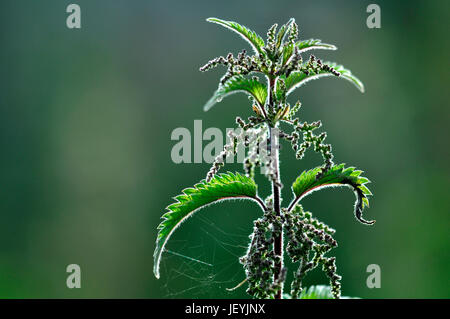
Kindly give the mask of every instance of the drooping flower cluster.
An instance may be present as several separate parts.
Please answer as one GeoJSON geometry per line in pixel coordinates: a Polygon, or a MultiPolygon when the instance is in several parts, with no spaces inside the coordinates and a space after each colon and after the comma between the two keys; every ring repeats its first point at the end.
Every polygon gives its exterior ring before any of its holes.
{"type": "Polygon", "coordinates": [[[303,211],[302,205],[297,205],[293,211],[289,213],[285,210],[283,215],[284,219],[284,228],[288,239],[287,252],[293,263],[299,262],[298,268],[294,275],[294,279],[291,284],[291,298],[296,300],[302,291],[302,281],[306,274],[320,265],[329,279],[332,293],[335,298],[340,298],[340,281],[341,277],[336,273],[335,257],[325,257],[324,255],[333,248],[337,247],[337,243],[332,236],[335,231],[323,223],[312,217],[311,213],[303,211]]]}
{"type": "Polygon", "coordinates": [[[248,284],[247,292],[256,298],[264,299],[273,298],[281,288],[285,278],[286,270],[284,270],[281,276],[274,280],[276,269],[275,265],[280,262],[280,257],[274,254],[273,248],[274,240],[281,230],[281,222],[273,210],[267,210],[262,217],[254,221],[254,228],[253,232],[250,236],[250,243],[246,255],[240,258],[241,265],[243,264],[248,284]]]}

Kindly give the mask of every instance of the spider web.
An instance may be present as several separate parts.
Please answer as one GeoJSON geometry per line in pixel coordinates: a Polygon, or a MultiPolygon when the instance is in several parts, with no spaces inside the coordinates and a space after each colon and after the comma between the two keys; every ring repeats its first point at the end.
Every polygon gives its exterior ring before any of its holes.
{"type": "Polygon", "coordinates": [[[183,234],[177,234],[176,239],[172,238],[168,249],[164,250],[161,262],[161,279],[165,281],[162,286],[164,298],[228,298],[232,297],[239,298],[249,297],[245,292],[245,286],[230,292],[225,289],[233,288],[245,279],[245,275],[242,266],[239,262],[239,258],[245,254],[249,240],[250,229],[233,225],[233,231],[228,231],[227,227],[220,227],[210,219],[200,213],[189,220],[190,227],[182,226],[187,228],[188,233],[186,236],[186,228],[183,234]]]}

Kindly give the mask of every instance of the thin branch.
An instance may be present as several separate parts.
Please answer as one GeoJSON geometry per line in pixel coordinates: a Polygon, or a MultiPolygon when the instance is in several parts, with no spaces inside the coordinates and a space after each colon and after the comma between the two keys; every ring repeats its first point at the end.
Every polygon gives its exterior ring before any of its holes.
{"type": "Polygon", "coordinates": [[[246,282],[247,282],[248,279],[246,277],[245,279],[234,287],[232,288],[226,288],[227,291],[231,291],[230,292],[235,290],[240,287],[246,282]]]}
{"type": "Polygon", "coordinates": [[[299,201],[300,197],[296,197],[289,205],[287,211],[289,213],[290,213],[297,203],[299,201]]]}
{"type": "Polygon", "coordinates": [[[266,112],[264,106],[263,106],[257,101],[258,106],[262,112],[267,122],[268,118],[268,117],[266,112]]]}
{"type": "Polygon", "coordinates": [[[253,199],[258,203],[264,212],[268,211],[268,209],[266,205],[265,205],[263,201],[259,196],[255,196],[253,199]]]}

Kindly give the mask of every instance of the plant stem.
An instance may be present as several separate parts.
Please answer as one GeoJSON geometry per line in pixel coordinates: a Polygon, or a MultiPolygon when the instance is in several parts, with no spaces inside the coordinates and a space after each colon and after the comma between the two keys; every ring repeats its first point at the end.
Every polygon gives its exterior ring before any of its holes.
{"type": "MultiPolygon", "coordinates": [[[[270,142],[276,147],[272,149],[274,153],[271,157],[275,162],[275,172],[276,180],[272,182],[272,187],[274,203],[274,208],[276,216],[280,216],[281,211],[280,206],[281,199],[280,198],[280,190],[279,183],[280,185],[279,170],[279,161],[278,138],[276,135],[271,136],[272,141],[270,142]]],[[[274,280],[276,281],[282,276],[283,258],[283,229],[281,224],[281,229],[277,229],[277,234],[274,239],[274,254],[279,257],[279,262],[275,266],[275,273],[274,280]]],[[[277,299],[282,299],[283,284],[282,282],[281,288],[277,293],[275,297],[277,299]]]]}
{"type": "MultiPolygon", "coordinates": [[[[274,208],[276,216],[280,216],[281,212],[280,203],[281,202],[280,189],[279,184],[280,186],[279,157],[279,137],[276,131],[269,124],[269,133],[270,155],[271,159],[274,161],[275,173],[274,171],[275,178],[272,182],[272,192],[274,203],[274,208]]],[[[281,229],[276,229],[277,233],[274,239],[274,254],[279,257],[279,262],[275,266],[275,270],[274,281],[277,282],[282,275],[283,263],[283,228],[281,224],[281,229]]],[[[275,77],[269,77],[269,89],[268,87],[269,106],[273,107],[273,91],[275,83],[275,77]]],[[[277,292],[274,299],[282,299],[283,285],[282,281],[281,287],[277,292]]]]}

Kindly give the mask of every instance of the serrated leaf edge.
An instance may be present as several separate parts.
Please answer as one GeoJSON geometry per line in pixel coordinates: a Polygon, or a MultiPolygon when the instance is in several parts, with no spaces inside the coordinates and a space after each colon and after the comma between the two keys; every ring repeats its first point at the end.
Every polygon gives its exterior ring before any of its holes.
{"type": "Polygon", "coordinates": [[[367,196],[373,195],[372,194],[365,184],[371,183],[368,179],[360,176],[362,172],[352,167],[345,168],[345,164],[340,164],[332,167],[317,180],[316,178],[317,174],[321,172],[321,166],[307,171],[302,172],[293,183],[292,188],[295,198],[289,207],[291,209],[306,196],[318,190],[330,187],[349,187],[354,191],[356,199],[354,207],[354,215],[357,220],[364,224],[370,225],[375,223],[375,220],[367,221],[362,218],[362,212],[365,207],[370,205],[367,196]],[[309,183],[313,184],[311,186],[301,187],[300,183],[305,181],[307,179],[314,179],[309,183]],[[341,179],[340,181],[335,181],[337,177],[341,179]],[[338,175],[334,179],[332,175],[338,175]],[[302,189],[298,189],[300,186],[302,189]]]}
{"type": "Polygon", "coordinates": [[[162,217],[163,221],[157,227],[158,231],[155,250],[153,255],[154,259],[154,264],[153,271],[156,278],[159,279],[160,275],[159,269],[162,253],[166,244],[174,232],[182,223],[196,212],[208,206],[225,200],[240,199],[249,199],[257,202],[257,185],[253,180],[238,173],[227,172],[216,176],[208,183],[204,181],[204,180],[192,187],[184,189],[180,195],[173,197],[176,202],[171,204],[166,207],[166,211],[162,217]],[[199,192],[203,189],[213,187],[214,185],[221,184],[221,186],[237,184],[235,183],[239,183],[254,187],[254,195],[253,197],[246,194],[239,196],[234,195],[232,196],[224,196],[198,207],[184,216],[170,229],[168,234],[162,239],[161,234],[161,230],[165,227],[164,223],[168,220],[168,215],[177,207],[183,204],[180,200],[184,197],[185,201],[191,199],[191,194],[197,190],[199,192]]]}

